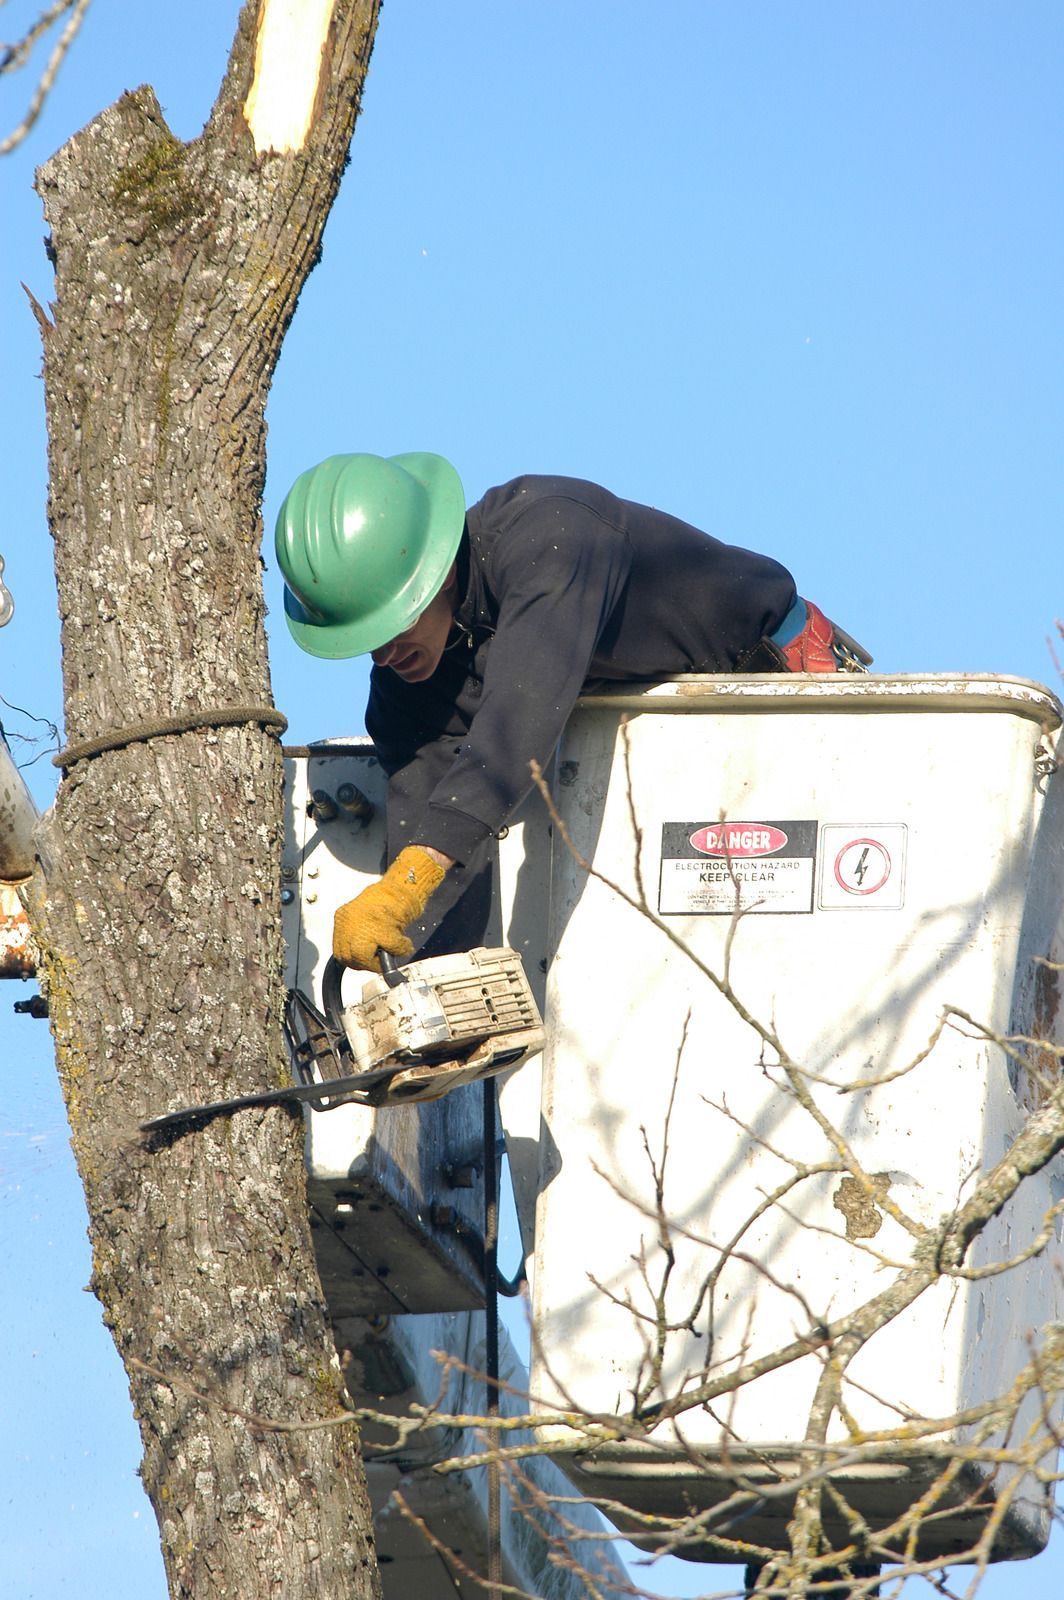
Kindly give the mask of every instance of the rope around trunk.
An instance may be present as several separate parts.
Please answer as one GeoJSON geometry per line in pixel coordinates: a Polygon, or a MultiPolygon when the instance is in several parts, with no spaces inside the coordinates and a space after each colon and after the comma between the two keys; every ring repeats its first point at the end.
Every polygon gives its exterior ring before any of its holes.
{"type": "Polygon", "coordinates": [[[248,723],[258,724],[279,738],[287,728],[287,719],[272,706],[253,705],[200,711],[191,710],[173,717],[149,719],[92,739],[70,745],[53,757],[53,765],[64,770],[79,762],[134,743],[206,728],[215,728],[248,723]]]}

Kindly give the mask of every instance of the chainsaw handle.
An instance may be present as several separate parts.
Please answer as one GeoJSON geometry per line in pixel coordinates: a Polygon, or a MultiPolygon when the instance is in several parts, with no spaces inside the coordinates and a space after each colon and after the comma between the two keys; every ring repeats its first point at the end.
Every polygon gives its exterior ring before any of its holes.
{"type": "MultiPolygon", "coordinates": [[[[329,956],[322,977],[322,1006],[328,1020],[342,1032],[341,1016],[343,1009],[341,994],[342,977],[346,967],[334,956],[329,956]]],[[[394,957],[385,951],[378,949],[377,953],[382,975],[388,987],[393,988],[407,981],[405,974],[394,957]]]]}
{"type": "Polygon", "coordinates": [[[325,966],[322,978],[322,1006],[328,1022],[342,1034],[341,1014],[343,1009],[341,997],[341,984],[344,967],[334,956],[330,956],[325,966]]]}
{"type": "Polygon", "coordinates": [[[406,982],[406,977],[395,957],[382,949],[378,948],[377,953],[381,974],[389,988],[393,988],[406,982]]]}

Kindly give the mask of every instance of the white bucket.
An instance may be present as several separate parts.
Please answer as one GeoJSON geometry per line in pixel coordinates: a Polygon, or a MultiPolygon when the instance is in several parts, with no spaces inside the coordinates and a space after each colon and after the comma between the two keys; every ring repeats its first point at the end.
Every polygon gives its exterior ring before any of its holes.
{"type": "MultiPolygon", "coordinates": [[[[834,1322],[889,1288],[912,1264],[915,1235],[883,1209],[893,1203],[918,1231],[951,1213],[1006,1150],[1048,1088],[984,1033],[1062,1036],[1058,976],[1037,958],[1064,959],[1064,777],[1050,770],[1062,709],[1039,685],[997,677],[679,679],[638,691],[615,689],[581,701],[558,752],[555,799],[576,851],[652,913],[648,917],[586,872],[555,838],[534,1286],[533,1393],[542,1404],[609,1417],[697,1390],[834,1322]],[[689,947],[800,1067],[801,1105],[772,1046],[669,937],[689,947]],[[974,1018],[936,1031],[947,1005],[974,1018]]],[[[972,1441],[975,1429],[949,1420],[1004,1393],[1061,1312],[1058,1220],[1048,1248],[1000,1276],[942,1279],[868,1340],[848,1365],[826,1440],[940,1418],[935,1444],[972,1441]]],[[[780,1546],[791,1504],[774,1486],[799,1471],[826,1344],[631,1438],[562,1461],[584,1488],[640,1510],[673,1514],[723,1501],[740,1475],[768,1492],[721,1536],[780,1546]]],[[[995,1553],[1034,1554],[1048,1537],[1048,1498],[1032,1477],[983,1467],[963,1475],[940,1503],[955,1508],[926,1523],[919,1547],[926,1556],[962,1551],[1003,1508],[995,1553]],[[1008,1508],[959,1504],[986,1482],[1008,1508]]],[[[945,1462],[918,1438],[887,1449],[854,1448],[832,1480],[873,1527],[885,1526],[934,1481],[945,1462]]],[[[1032,1242],[1064,1187],[1059,1159],[1028,1179],[972,1246],[968,1267],[1012,1258],[1032,1242]]],[[[1012,1426],[1011,1443],[1039,1427],[1040,1397],[1031,1391],[1012,1426]]],[[[711,1561],[741,1558],[706,1543],[686,1552],[711,1561]]],[[[564,1450],[576,1437],[561,1425],[541,1434],[564,1450]]]]}

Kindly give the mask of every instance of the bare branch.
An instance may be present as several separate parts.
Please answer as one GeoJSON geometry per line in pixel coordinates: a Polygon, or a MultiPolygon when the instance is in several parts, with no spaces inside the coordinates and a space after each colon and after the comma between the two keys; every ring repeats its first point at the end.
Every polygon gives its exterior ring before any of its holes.
{"type": "Polygon", "coordinates": [[[37,120],[65,57],[82,24],[91,0],[56,0],[55,4],[37,20],[18,43],[8,47],[0,62],[0,74],[16,70],[25,64],[37,40],[62,17],[69,12],[70,16],[41,75],[27,111],[22,121],[0,144],[0,156],[10,153],[25,139],[37,120]]]}
{"type": "MultiPolygon", "coordinates": [[[[479,1588],[483,1583],[483,1575],[472,1568],[442,1540],[435,1535],[425,1521],[412,1508],[399,1489],[394,1489],[391,1498],[402,1514],[421,1535],[429,1546],[437,1553],[450,1573],[469,1580],[479,1588]]],[[[491,1586],[492,1594],[513,1596],[517,1600],[537,1600],[528,1591],[500,1582],[494,1582],[491,1586]]]]}

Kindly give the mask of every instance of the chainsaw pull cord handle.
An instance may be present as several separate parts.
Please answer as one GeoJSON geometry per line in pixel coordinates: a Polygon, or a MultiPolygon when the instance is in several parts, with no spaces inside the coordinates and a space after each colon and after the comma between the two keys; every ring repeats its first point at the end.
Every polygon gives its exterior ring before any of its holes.
{"type": "MultiPolygon", "coordinates": [[[[333,956],[329,956],[322,977],[322,1005],[328,1022],[342,1033],[343,1027],[341,1019],[343,1008],[341,993],[342,977],[346,967],[333,956]]],[[[392,955],[378,949],[381,972],[387,985],[393,988],[408,981],[405,973],[392,955]]]]}

